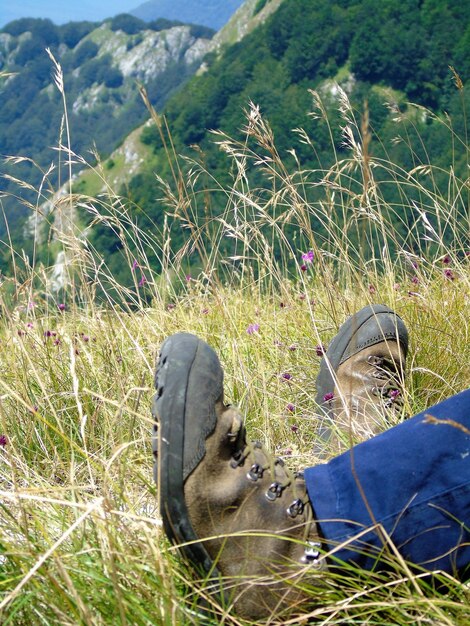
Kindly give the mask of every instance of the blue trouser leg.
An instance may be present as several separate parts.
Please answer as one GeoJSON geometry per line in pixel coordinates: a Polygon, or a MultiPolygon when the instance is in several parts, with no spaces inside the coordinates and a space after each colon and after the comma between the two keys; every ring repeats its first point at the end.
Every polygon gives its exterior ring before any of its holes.
{"type": "Polygon", "coordinates": [[[354,539],[360,532],[377,524],[381,525],[405,559],[428,570],[441,570],[468,578],[470,572],[470,388],[438,404],[395,427],[355,447],[325,464],[306,469],[305,476],[309,496],[327,546],[331,549],[347,541],[335,554],[341,561],[354,562],[365,569],[371,569],[377,561],[377,556],[384,546],[384,535],[372,529],[360,538],[354,539]]]}

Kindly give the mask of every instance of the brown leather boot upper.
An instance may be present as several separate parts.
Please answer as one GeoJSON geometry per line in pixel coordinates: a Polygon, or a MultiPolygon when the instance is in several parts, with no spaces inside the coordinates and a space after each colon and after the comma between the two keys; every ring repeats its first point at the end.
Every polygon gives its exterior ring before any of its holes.
{"type": "Polygon", "coordinates": [[[288,471],[281,460],[272,458],[258,443],[245,441],[241,415],[237,409],[224,406],[221,402],[216,408],[218,419],[215,431],[206,441],[206,455],[185,482],[184,493],[191,523],[197,536],[204,539],[203,543],[223,578],[222,586],[238,615],[251,618],[261,618],[283,609],[295,610],[295,604],[306,600],[306,596],[293,586],[294,581],[306,573],[311,578],[327,566],[319,551],[320,542],[303,478],[288,471]]]}
{"type": "Polygon", "coordinates": [[[333,398],[331,404],[338,426],[350,428],[355,439],[365,439],[381,431],[386,427],[392,413],[402,410],[403,400],[403,385],[405,373],[404,367],[406,355],[401,345],[394,341],[383,341],[372,346],[365,348],[352,356],[340,365],[336,373],[336,381],[333,398]]]}
{"type": "Polygon", "coordinates": [[[408,333],[403,321],[395,312],[383,305],[368,305],[349,318],[338,331],[322,360],[317,381],[317,402],[321,408],[318,456],[340,452],[351,445],[368,438],[389,426],[391,418],[403,409],[403,388],[405,376],[405,363],[408,347],[408,333]]]}

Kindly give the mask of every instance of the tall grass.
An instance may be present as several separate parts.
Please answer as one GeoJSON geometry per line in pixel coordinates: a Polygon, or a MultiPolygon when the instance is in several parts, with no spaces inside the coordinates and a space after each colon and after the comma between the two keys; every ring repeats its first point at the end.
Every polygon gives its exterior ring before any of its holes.
{"type": "MultiPolygon", "coordinates": [[[[397,162],[373,160],[367,111],[358,117],[344,92],[338,92],[347,148],[328,170],[288,169],[276,148],[272,132],[255,105],[248,106],[242,142],[217,131],[214,138],[231,161],[232,184],[221,185],[197,157],[189,163],[175,155],[164,118],[150,110],[164,138],[173,167],[173,180],[158,180],[168,216],[163,228],[150,233],[140,230],[126,201],[109,188],[97,199],[67,194],[50,213],[54,251],[63,253],[65,283],[56,292],[50,270],[28,259],[0,284],[0,508],[0,619],[3,624],[243,624],[231,611],[220,608],[216,618],[201,614],[197,603],[205,585],[197,585],[164,537],[157,508],[150,449],[152,380],[155,354],[164,336],[185,329],[205,338],[219,353],[226,372],[226,397],[243,408],[250,436],[260,439],[295,468],[316,463],[315,379],[322,350],[347,316],[370,301],[390,304],[405,320],[411,333],[406,402],[410,414],[468,387],[470,378],[469,255],[468,180],[458,180],[450,169],[445,194],[436,187],[433,163],[417,163],[412,171],[404,171],[397,162]],[[63,211],[78,206],[91,214],[93,225],[106,223],[123,241],[122,262],[132,270],[133,281],[124,286],[107,270],[106,259],[90,246],[76,221],[58,219],[63,211]],[[185,244],[175,250],[169,225],[173,214],[187,235],[185,244]],[[394,186],[398,203],[386,204],[384,188],[394,186]],[[151,252],[160,258],[162,269],[157,276],[148,260],[151,252]],[[406,216],[414,203],[417,219],[410,225],[406,216]],[[187,258],[198,257],[188,277],[187,258]]],[[[470,618],[468,587],[442,574],[447,590],[441,592],[391,554],[392,575],[347,570],[331,576],[323,589],[312,589],[312,603],[297,608],[295,616],[273,614],[269,624],[301,624],[313,619],[324,624],[467,624],[470,618]]],[[[328,115],[319,95],[312,92],[312,114],[329,124],[328,115]]],[[[65,161],[84,161],[68,144],[59,151],[65,161]]],[[[296,129],[299,140],[314,148],[312,140],[303,129],[296,129]]],[[[106,184],[104,169],[97,165],[96,172],[106,184]]],[[[449,119],[436,120],[453,132],[449,119]]]]}

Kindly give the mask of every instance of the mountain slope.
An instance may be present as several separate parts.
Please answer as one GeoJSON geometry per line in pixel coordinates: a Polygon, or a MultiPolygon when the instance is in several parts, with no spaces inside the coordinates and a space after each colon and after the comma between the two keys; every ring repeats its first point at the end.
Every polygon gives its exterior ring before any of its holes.
{"type": "Polygon", "coordinates": [[[145,21],[151,21],[159,18],[163,18],[184,21],[182,22],[201,24],[212,28],[218,30],[226,23],[234,12],[243,2],[243,0],[148,0],[129,13],[145,21]]]}
{"type": "MultiPolygon", "coordinates": [[[[61,119],[64,112],[62,98],[52,79],[53,65],[44,49],[49,48],[61,67],[73,151],[85,157],[91,148],[106,156],[134,129],[147,119],[148,114],[136,87],[136,81],[144,82],[154,107],[161,108],[170,94],[196,70],[210,46],[213,32],[206,28],[168,22],[147,24],[131,16],[118,16],[101,24],[73,23],[58,27],[48,20],[25,19],[10,23],[0,33],[0,70],[3,74],[0,84],[0,155],[24,156],[35,161],[23,160],[16,165],[2,164],[0,173],[26,181],[34,187],[42,184],[45,194],[49,184],[55,188],[60,182],[58,168],[52,169],[42,183],[44,172],[57,155],[50,147],[65,142],[65,135],[60,136],[61,119]]],[[[9,222],[9,228],[20,237],[22,220],[31,210],[27,202],[37,202],[37,194],[16,186],[10,179],[3,179],[2,188],[9,195],[3,200],[9,222]],[[22,204],[15,200],[16,193],[26,201],[22,204]]],[[[6,227],[0,223],[0,236],[6,227]]]]}

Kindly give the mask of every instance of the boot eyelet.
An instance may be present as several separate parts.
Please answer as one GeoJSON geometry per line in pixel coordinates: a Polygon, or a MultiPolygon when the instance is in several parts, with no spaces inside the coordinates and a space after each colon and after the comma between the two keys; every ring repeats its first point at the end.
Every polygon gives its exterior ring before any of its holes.
{"type": "Polygon", "coordinates": [[[243,451],[239,450],[233,455],[231,460],[230,461],[230,467],[234,469],[239,468],[237,467],[243,466],[244,462],[245,462],[246,456],[243,451]]]}
{"type": "Polygon", "coordinates": [[[308,541],[309,546],[304,549],[304,554],[301,558],[301,562],[305,564],[311,565],[316,568],[321,568],[321,562],[319,561],[320,553],[318,549],[322,545],[318,542],[314,542],[308,541]]]}
{"type": "Polygon", "coordinates": [[[276,482],[275,482],[270,485],[270,486],[266,492],[266,498],[270,501],[274,501],[282,495],[282,488],[280,484],[276,482]]]}
{"type": "Polygon", "coordinates": [[[252,481],[256,481],[261,478],[262,478],[263,474],[263,469],[259,464],[255,463],[251,467],[247,474],[247,478],[252,481]]]}
{"type": "Polygon", "coordinates": [[[298,500],[293,501],[287,509],[286,511],[289,517],[294,518],[303,513],[304,509],[304,504],[302,500],[300,499],[296,499],[298,500]]]}

